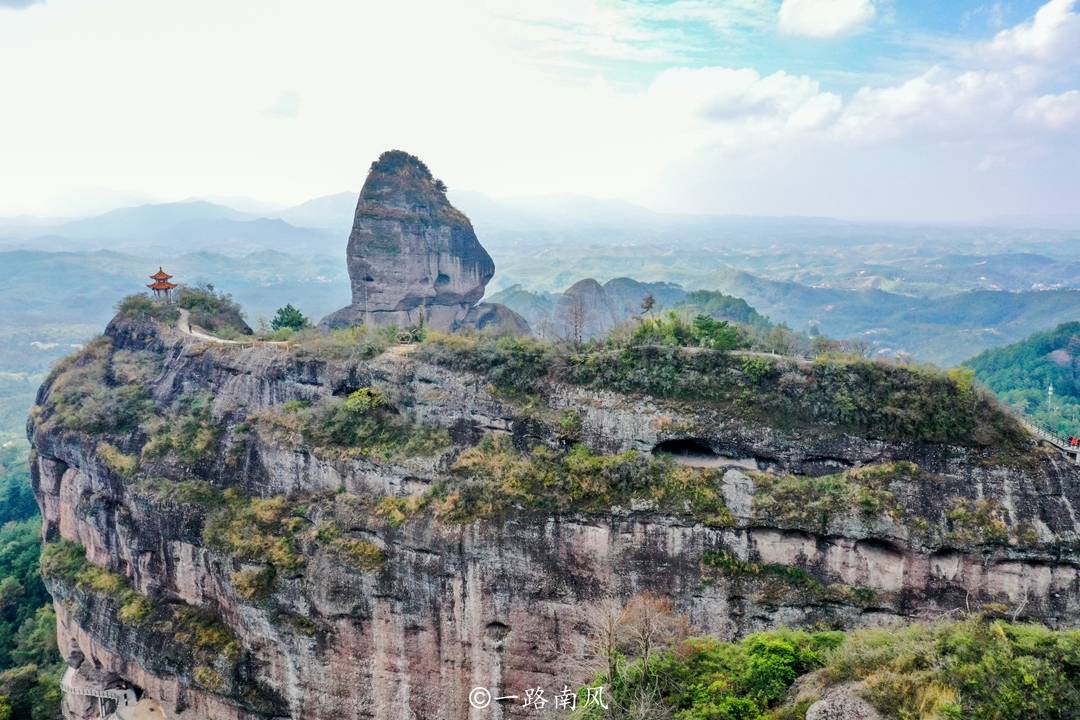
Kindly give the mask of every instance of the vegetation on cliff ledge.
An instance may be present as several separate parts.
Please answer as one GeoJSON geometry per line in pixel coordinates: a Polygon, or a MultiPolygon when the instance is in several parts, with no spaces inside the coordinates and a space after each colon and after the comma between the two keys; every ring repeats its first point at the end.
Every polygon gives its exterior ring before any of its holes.
{"type": "Polygon", "coordinates": [[[217,291],[212,284],[201,286],[182,286],[177,289],[173,302],[163,302],[144,294],[126,296],[117,306],[117,316],[136,321],[154,321],[169,325],[175,324],[179,317],[179,310],[183,309],[189,312],[190,323],[225,339],[229,339],[252,334],[252,330],[244,320],[241,306],[228,294],[217,291]]]}
{"type": "Polygon", "coordinates": [[[381,391],[371,387],[363,387],[354,391],[344,398],[334,397],[324,399],[314,404],[302,401],[291,401],[257,416],[259,427],[293,442],[301,442],[319,453],[368,457],[377,460],[390,460],[395,458],[432,455],[449,446],[450,440],[447,430],[440,426],[424,426],[411,423],[400,415],[381,391]]]}
{"type": "MultiPolygon", "coordinates": [[[[933,368],[872,361],[849,355],[823,354],[813,361],[767,354],[684,346],[677,333],[658,333],[650,345],[617,336],[577,347],[528,339],[432,334],[417,351],[418,358],[461,370],[484,374],[496,389],[510,395],[542,397],[556,381],[622,392],[717,405],[731,413],[779,427],[813,428],[826,426],[892,441],[920,441],[1021,452],[1027,450],[1026,434],[989,394],[978,388],[967,370],[942,371],[933,368]]],[[[718,329],[719,344],[727,344],[727,334],[718,329]]],[[[692,326],[686,337],[695,338],[692,326]]]]}
{"type": "Polygon", "coordinates": [[[632,451],[611,455],[598,454],[579,444],[566,453],[539,446],[520,453],[505,436],[488,436],[478,445],[462,452],[451,470],[458,481],[437,486],[429,495],[439,517],[456,522],[467,522],[477,518],[489,517],[517,508],[547,512],[607,512],[616,507],[627,509],[638,507],[691,517],[708,524],[729,526],[733,519],[723,500],[721,485],[722,473],[715,470],[687,467],[632,451]]]}
{"type": "Polygon", "coordinates": [[[46,544],[42,554],[41,571],[44,578],[58,581],[69,590],[89,594],[106,601],[120,624],[162,638],[171,652],[179,648],[188,658],[193,679],[208,690],[221,691],[242,651],[234,631],[215,614],[205,609],[182,603],[157,601],[136,591],[123,576],[88,562],[82,545],[66,540],[46,544]]]}
{"type": "Polygon", "coordinates": [[[755,490],[754,497],[754,509],[784,526],[805,528],[817,532],[826,532],[831,519],[848,514],[854,511],[871,518],[885,516],[898,520],[902,515],[902,510],[890,488],[891,482],[916,483],[922,479],[923,474],[918,466],[909,462],[891,462],[859,468],[836,474],[816,477],[801,477],[757,472],[753,473],[755,490]]]}
{"type": "Polygon", "coordinates": [[[231,488],[217,494],[204,526],[203,541],[206,545],[236,560],[257,566],[243,568],[232,574],[231,581],[241,597],[250,600],[260,599],[271,592],[279,578],[298,576],[318,548],[323,548],[348,566],[360,572],[375,572],[386,562],[384,552],[372,542],[347,536],[333,519],[328,509],[333,503],[332,497],[287,497],[249,498],[231,488]]]}
{"type": "Polygon", "coordinates": [[[1080,631],[1052,631],[1042,626],[1017,624],[975,616],[962,620],[884,629],[865,629],[845,633],[780,630],[753,634],[737,642],[724,642],[712,637],[688,637],[687,623],[666,600],[645,594],[622,607],[605,605],[592,609],[589,654],[599,673],[586,687],[605,686],[608,710],[586,706],[587,690],[579,689],[576,718],[588,719],[671,718],[675,720],[803,720],[810,705],[837,692],[862,699],[887,718],[953,720],[1064,720],[1073,718],[1080,703],[1080,631]]]}
{"type": "Polygon", "coordinates": [[[153,414],[154,406],[143,382],[154,360],[151,353],[112,353],[112,338],[104,336],[94,339],[82,350],[58,363],[45,383],[47,390],[43,406],[35,406],[31,416],[47,427],[58,426],[68,430],[98,435],[129,433],[138,428],[139,424],[153,414]]]}

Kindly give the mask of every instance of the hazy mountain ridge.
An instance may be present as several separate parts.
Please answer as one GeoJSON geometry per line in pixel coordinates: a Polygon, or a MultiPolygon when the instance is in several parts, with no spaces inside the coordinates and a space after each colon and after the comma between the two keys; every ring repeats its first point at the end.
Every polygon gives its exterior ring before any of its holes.
{"type": "MultiPolygon", "coordinates": [[[[680,291],[718,290],[744,299],[774,321],[805,332],[815,325],[831,337],[859,337],[884,354],[911,353],[918,359],[952,365],[986,349],[1080,317],[1080,303],[1073,289],[1080,287],[1080,233],[1007,228],[939,227],[856,223],[816,218],[751,218],[668,215],[621,203],[571,196],[501,200],[451,189],[450,195],[470,217],[481,241],[490,249],[498,270],[487,299],[505,303],[526,317],[534,328],[552,315],[563,291],[587,277],[605,285],[619,277],[634,283],[670,283],[680,291]]],[[[185,283],[211,282],[234,295],[248,311],[253,324],[290,302],[315,319],[341,306],[350,296],[341,261],[356,205],[356,193],[346,192],[319,197],[298,205],[258,214],[203,200],[123,208],[87,218],[45,219],[27,217],[0,219],[0,308],[7,318],[0,336],[0,388],[9,417],[17,417],[33,393],[24,377],[36,377],[108,319],[119,297],[141,290],[148,275],[161,264],[185,283]]],[[[630,316],[641,297],[618,299],[619,319],[630,316]]],[[[653,287],[660,308],[672,303],[653,287]]]]}

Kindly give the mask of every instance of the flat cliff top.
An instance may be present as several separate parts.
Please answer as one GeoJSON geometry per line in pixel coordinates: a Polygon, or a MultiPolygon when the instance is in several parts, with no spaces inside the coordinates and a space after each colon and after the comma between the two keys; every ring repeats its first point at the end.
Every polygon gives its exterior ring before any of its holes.
{"type": "Polygon", "coordinates": [[[427,693],[408,695],[417,716],[455,718],[468,715],[465,684],[478,672],[515,688],[551,684],[560,661],[586,646],[602,604],[652,594],[679,610],[701,632],[732,639],[779,626],[849,628],[976,610],[1071,626],[1080,620],[1080,485],[1077,468],[1035,445],[1013,418],[962,375],[836,356],[809,361],[772,355],[614,342],[565,348],[522,338],[432,334],[420,344],[399,345],[393,329],[360,327],[302,333],[289,344],[211,342],[181,331],[156,305],[119,314],[101,336],[59,365],[43,385],[27,427],[33,444],[32,473],[47,545],[43,568],[60,617],[61,643],[86,679],[121,676],[206,718],[345,717],[404,686],[437,687],[450,705],[433,706],[427,693]]]}

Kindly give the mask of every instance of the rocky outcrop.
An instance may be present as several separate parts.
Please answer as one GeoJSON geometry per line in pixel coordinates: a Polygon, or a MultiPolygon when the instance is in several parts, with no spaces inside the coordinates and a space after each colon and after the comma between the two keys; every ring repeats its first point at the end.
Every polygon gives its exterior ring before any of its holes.
{"type": "MultiPolygon", "coordinates": [[[[86,681],[127,681],[160,702],[169,718],[212,720],[526,717],[530,711],[512,705],[471,710],[467,697],[474,686],[510,692],[577,682],[597,604],[650,590],[670,597],[698,631],[729,638],[780,625],[853,627],[935,616],[962,608],[1000,608],[1055,625],[1080,621],[1080,559],[1077,555],[1080,474],[1075,466],[1031,447],[1015,458],[1000,458],[994,450],[858,436],[836,426],[776,427],[708,405],[552,382],[539,400],[507,397],[484,375],[450,368],[402,347],[371,357],[319,354],[301,347],[212,345],[165,328],[117,319],[107,335],[45,382],[30,424],[34,482],[47,540],[81,544],[88,563],[113,573],[154,607],[144,619],[101,590],[112,586],[51,574],[62,654],[86,681]],[[538,444],[557,454],[576,442],[600,454],[681,450],[679,462],[708,464],[727,513],[706,517],[678,509],[661,511],[646,493],[601,510],[556,512],[532,506],[448,521],[435,506],[455,503],[451,495],[414,507],[410,503],[456,477],[450,468],[485,436],[507,437],[518,449],[538,444]],[[363,388],[384,399],[389,418],[443,431],[446,439],[411,454],[329,450],[295,427],[299,412],[356,395],[363,388]],[[298,558],[243,557],[214,542],[210,532],[238,499],[272,499],[250,520],[254,532],[291,533],[298,558]],[[142,424],[92,425],[80,413],[91,403],[71,404],[76,383],[90,377],[108,385],[111,398],[133,398],[156,409],[142,424]],[[195,613],[221,637],[212,657],[177,645],[183,618],[195,613]],[[821,492],[844,491],[851,502],[821,509],[820,498],[798,494],[825,473],[842,473],[821,492]],[[284,506],[292,515],[271,531],[260,528],[284,506]],[[120,383],[139,376],[145,399],[120,383]],[[348,562],[348,548],[364,549],[364,563],[348,562]],[[196,442],[205,449],[191,458],[183,450],[196,442]]],[[[810,382],[814,367],[789,369],[791,384],[810,382]]],[[[67,719],[85,718],[69,706],[67,719]]]]}
{"type": "Polygon", "coordinates": [[[481,303],[469,309],[459,328],[487,334],[525,336],[532,334],[529,325],[521,316],[503,305],[496,303],[481,303]]]}
{"type": "Polygon", "coordinates": [[[556,303],[554,311],[554,325],[560,337],[574,340],[578,342],[603,335],[610,331],[620,320],[614,304],[604,290],[603,285],[590,278],[579,281],[565,291],[556,303]]]}
{"type": "Polygon", "coordinates": [[[810,705],[806,712],[806,720],[882,720],[879,712],[857,693],[861,688],[859,683],[846,683],[827,690],[824,697],[810,705]]]}
{"type": "Polygon", "coordinates": [[[549,339],[572,339],[580,335],[580,340],[587,340],[604,335],[617,325],[643,314],[642,302],[648,296],[653,296],[655,310],[670,309],[686,298],[687,293],[678,285],[662,282],[647,283],[624,277],[609,280],[602,284],[591,278],[580,280],[562,293],[547,294],[530,292],[519,285],[514,285],[495,294],[492,299],[504,304],[527,320],[533,332],[549,339]]]}
{"type": "MultiPolygon", "coordinates": [[[[469,219],[449,203],[444,186],[418,157],[393,149],[374,162],[359,197],[346,251],[353,303],[323,319],[323,326],[335,327],[359,324],[408,326],[422,323],[435,329],[446,331],[458,329],[484,294],[485,287],[494,275],[494,262],[478,240],[469,219]]],[[[509,331],[513,331],[521,318],[514,318],[509,331]]]]}

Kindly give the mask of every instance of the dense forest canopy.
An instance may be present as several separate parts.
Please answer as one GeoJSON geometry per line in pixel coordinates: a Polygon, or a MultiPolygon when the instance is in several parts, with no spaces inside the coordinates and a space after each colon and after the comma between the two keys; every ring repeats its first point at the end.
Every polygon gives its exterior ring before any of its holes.
{"type": "Polygon", "coordinates": [[[976,377],[1011,407],[1033,419],[1036,423],[1067,436],[1080,435],[1080,322],[1063,323],[1051,330],[1035,334],[1023,341],[1004,347],[985,351],[965,364],[976,372],[976,377]],[[1053,395],[1047,392],[1052,383],[1053,395]]]}
{"type": "Polygon", "coordinates": [[[57,650],[55,620],[50,598],[41,579],[39,569],[41,523],[31,489],[27,459],[28,449],[24,443],[13,443],[0,448],[0,582],[0,720],[54,720],[59,714],[59,679],[62,663],[57,650]]]}

